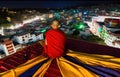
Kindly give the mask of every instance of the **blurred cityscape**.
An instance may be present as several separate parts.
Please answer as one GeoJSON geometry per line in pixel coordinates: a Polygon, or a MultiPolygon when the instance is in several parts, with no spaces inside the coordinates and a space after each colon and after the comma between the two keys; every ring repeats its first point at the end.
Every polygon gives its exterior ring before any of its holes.
{"type": "Polygon", "coordinates": [[[67,37],[70,38],[86,41],[103,45],[106,45],[117,48],[120,48],[120,5],[118,4],[112,4],[106,5],[103,4],[99,5],[95,5],[88,7],[78,7],[59,9],[61,8],[55,9],[48,9],[50,8],[44,9],[36,9],[30,8],[14,9],[6,7],[2,7],[0,11],[0,58],[3,58],[10,55],[15,53],[22,49],[35,43],[45,39],[44,35],[46,31],[50,29],[50,24],[53,19],[59,19],[61,23],[61,25],[60,29],[65,32],[67,37]]]}

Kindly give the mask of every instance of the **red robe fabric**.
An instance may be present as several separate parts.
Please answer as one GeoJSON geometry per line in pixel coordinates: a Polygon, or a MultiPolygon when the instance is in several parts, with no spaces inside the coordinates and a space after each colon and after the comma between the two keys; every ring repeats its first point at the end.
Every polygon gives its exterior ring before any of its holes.
{"type": "Polygon", "coordinates": [[[62,30],[57,29],[54,29],[47,31],[45,35],[45,41],[44,50],[44,54],[50,57],[50,58],[54,58],[61,57],[64,53],[65,49],[66,37],[64,33],[65,32],[60,31],[62,30]]]}

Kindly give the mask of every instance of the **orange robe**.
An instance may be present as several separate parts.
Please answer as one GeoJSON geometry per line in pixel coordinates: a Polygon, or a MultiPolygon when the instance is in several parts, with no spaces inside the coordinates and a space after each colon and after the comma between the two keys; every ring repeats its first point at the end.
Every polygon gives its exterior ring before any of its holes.
{"type": "Polygon", "coordinates": [[[65,49],[66,37],[64,33],[65,32],[60,31],[62,30],[56,29],[52,29],[48,31],[47,31],[45,35],[45,41],[44,50],[44,54],[50,57],[50,58],[54,58],[61,57],[64,53],[65,49]]]}

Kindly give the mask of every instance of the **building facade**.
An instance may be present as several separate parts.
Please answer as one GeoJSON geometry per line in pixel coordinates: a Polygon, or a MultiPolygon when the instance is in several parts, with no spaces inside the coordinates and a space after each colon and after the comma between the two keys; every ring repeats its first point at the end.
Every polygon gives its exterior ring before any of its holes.
{"type": "Polygon", "coordinates": [[[43,39],[43,34],[42,33],[38,34],[25,33],[27,34],[15,35],[13,39],[13,40],[20,44],[24,44],[37,41],[39,40],[43,40],[44,38],[43,39]]]}
{"type": "Polygon", "coordinates": [[[6,56],[10,55],[16,52],[16,50],[12,41],[13,40],[7,39],[5,39],[5,41],[4,39],[2,43],[1,41],[0,48],[5,52],[6,56]]]}

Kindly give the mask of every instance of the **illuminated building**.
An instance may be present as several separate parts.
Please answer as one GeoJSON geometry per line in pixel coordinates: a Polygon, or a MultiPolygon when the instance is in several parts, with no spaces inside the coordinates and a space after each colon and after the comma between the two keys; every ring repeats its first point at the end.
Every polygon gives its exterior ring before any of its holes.
{"type": "Polygon", "coordinates": [[[115,48],[120,48],[120,34],[119,33],[120,31],[115,33],[116,32],[110,32],[109,30],[108,35],[107,33],[104,37],[106,38],[104,39],[106,44],[110,46],[117,47],[115,48]]]}
{"type": "Polygon", "coordinates": [[[7,39],[6,39],[2,41],[0,47],[4,52],[5,52],[6,56],[10,55],[16,52],[14,45],[12,41],[13,40],[7,39]]]}
{"type": "Polygon", "coordinates": [[[3,35],[4,35],[4,31],[3,27],[0,27],[0,34],[3,35]]]}
{"type": "MultiPolygon", "coordinates": [[[[103,29],[105,29],[109,30],[107,29],[111,30],[115,30],[114,28],[110,28],[106,26],[105,22],[109,19],[112,19],[119,20],[116,22],[118,22],[118,26],[119,26],[120,18],[120,17],[116,17],[108,16],[96,16],[98,17],[93,17],[92,20],[91,24],[90,22],[85,22],[87,23],[88,23],[88,24],[90,27],[90,31],[94,34],[98,36],[99,36],[99,31],[97,30],[103,26],[104,27],[107,27],[103,29]],[[104,23],[104,25],[103,23],[101,27],[100,24],[97,22],[104,23]]],[[[114,26],[116,23],[112,23],[114,26]]],[[[117,30],[120,30],[119,28],[117,30]]],[[[110,26],[112,26],[111,24],[110,26]]],[[[114,21],[115,20],[113,20],[113,21],[114,21]]]]}
{"type": "Polygon", "coordinates": [[[88,23],[89,27],[90,25],[90,30],[94,35],[98,36],[103,39],[104,39],[104,42],[109,46],[120,48],[120,42],[119,44],[120,39],[120,35],[115,33],[116,31],[120,31],[120,17],[105,16],[97,16],[99,17],[94,17],[92,18],[92,22],[91,23],[87,22],[85,23],[88,23]],[[99,24],[102,23],[104,24],[99,24]]]}
{"type": "Polygon", "coordinates": [[[53,14],[49,14],[49,18],[53,18],[53,14]]]}
{"type": "Polygon", "coordinates": [[[14,36],[14,41],[18,42],[16,43],[24,44],[37,41],[40,40],[44,39],[43,38],[43,34],[42,33],[38,34],[34,34],[33,32],[33,34],[29,33],[24,33],[20,34],[14,36]]]}

